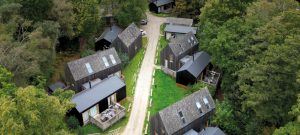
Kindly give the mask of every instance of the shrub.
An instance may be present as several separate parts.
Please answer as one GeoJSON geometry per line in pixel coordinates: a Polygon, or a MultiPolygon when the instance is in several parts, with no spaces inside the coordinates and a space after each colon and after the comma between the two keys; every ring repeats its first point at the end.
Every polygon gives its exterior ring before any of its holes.
{"type": "Polygon", "coordinates": [[[67,120],[68,127],[71,129],[77,129],[80,125],[80,124],[76,117],[72,116],[70,116],[67,120]]]}

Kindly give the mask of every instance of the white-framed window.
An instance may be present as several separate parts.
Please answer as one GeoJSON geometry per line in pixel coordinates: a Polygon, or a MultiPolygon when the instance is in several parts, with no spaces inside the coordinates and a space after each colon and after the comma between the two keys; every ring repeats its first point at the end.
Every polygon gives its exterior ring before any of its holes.
{"type": "Polygon", "coordinates": [[[92,74],[93,73],[93,69],[91,67],[90,63],[86,63],[85,65],[89,74],[92,74]]]}
{"type": "Polygon", "coordinates": [[[116,61],[113,55],[111,53],[109,56],[111,60],[113,65],[117,64],[116,63],[116,61]]]}
{"type": "Polygon", "coordinates": [[[86,111],[83,113],[82,112],[83,123],[86,124],[88,122],[89,118],[89,114],[88,110],[86,111]]]}
{"type": "Polygon", "coordinates": [[[107,59],[104,55],[104,57],[102,57],[102,59],[106,67],[109,67],[109,64],[107,59]]]}
{"type": "Polygon", "coordinates": [[[202,113],[202,108],[200,107],[202,107],[200,103],[201,102],[196,102],[196,106],[199,112],[202,113]]]}
{"type": "Polygon", "coordinates": [[[203,103],[204,102],[207,109],[209,109],[210,108],[208,100],[205,96],[203,99],[203,103]]]}

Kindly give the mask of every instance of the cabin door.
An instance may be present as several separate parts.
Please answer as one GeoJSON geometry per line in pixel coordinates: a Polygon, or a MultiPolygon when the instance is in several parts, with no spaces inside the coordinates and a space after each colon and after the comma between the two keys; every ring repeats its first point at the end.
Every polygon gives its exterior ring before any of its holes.
{"type": "Polygon", "coordinates": [[[89,112],[89,115],[93,117],[95,117],[97,114],[97,105],[93,107],[92,107],[89,112]]]}
{"type": "Polygon", "coordinates": [[[115,93],[109,97],[108,98],[108,106],[113,105],[115,102],[116,104],[116,93],[115,93]]]}
{"type": "Polygon", "coordinates": [[[165,59],[165,68],[168,68],[168,61],[169,60],[165,59]]]}

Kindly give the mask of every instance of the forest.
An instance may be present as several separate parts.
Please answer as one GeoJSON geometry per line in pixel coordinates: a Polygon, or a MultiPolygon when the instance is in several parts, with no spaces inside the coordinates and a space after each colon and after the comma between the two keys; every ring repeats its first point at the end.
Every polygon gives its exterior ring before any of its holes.
{"type": "MultiPolygon", "coordinates": [[[[212,63],[222,74],[221,88],[224,98],[217,101],[216,113],[210,123],[223,129],[225,133],[233,135],[255,135],[259,134],[266,135],[284,135],[288,134],[295,135],[300,134],[300,3],[294,0],[176,0],[172,16],[192,18],[197,22],[198,32],[197,36],[200,43],[200,49],[208,52],[212,58],[212,63]]],[[[65,121],[65,113],[75,105],[70,102],[70,98],[75,94],[70,90],[60,90],[49,96],[43,91],[55,71],[55,64],[56,56],[61,53],[93,53],[93,46],[95,38],[99,36],[105,26],[105,22],[103,18],[108,12],[114,15],[114,19],[119,26],[124,27],[133,22],[137,23],[144,18],[147,11],[147,0],[0,0],[0,134],[73,134],[65,121]],[[62,40],[67,42],[65,45],[62,40]]]]}

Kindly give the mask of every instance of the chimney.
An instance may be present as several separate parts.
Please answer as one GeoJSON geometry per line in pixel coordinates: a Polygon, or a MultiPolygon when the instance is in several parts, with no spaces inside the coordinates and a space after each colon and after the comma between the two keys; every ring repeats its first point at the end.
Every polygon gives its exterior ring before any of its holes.
{"type": "Polygon", "coordinates": [[[91,87],[91,81],[89,81],[89,87],[91,90],[92,85],[91,87]]]}
{"type": "Polygon", "coordinates": [[[193,53],[193,63],[194,61],[195,53],[194,55],[193,53]]]}

